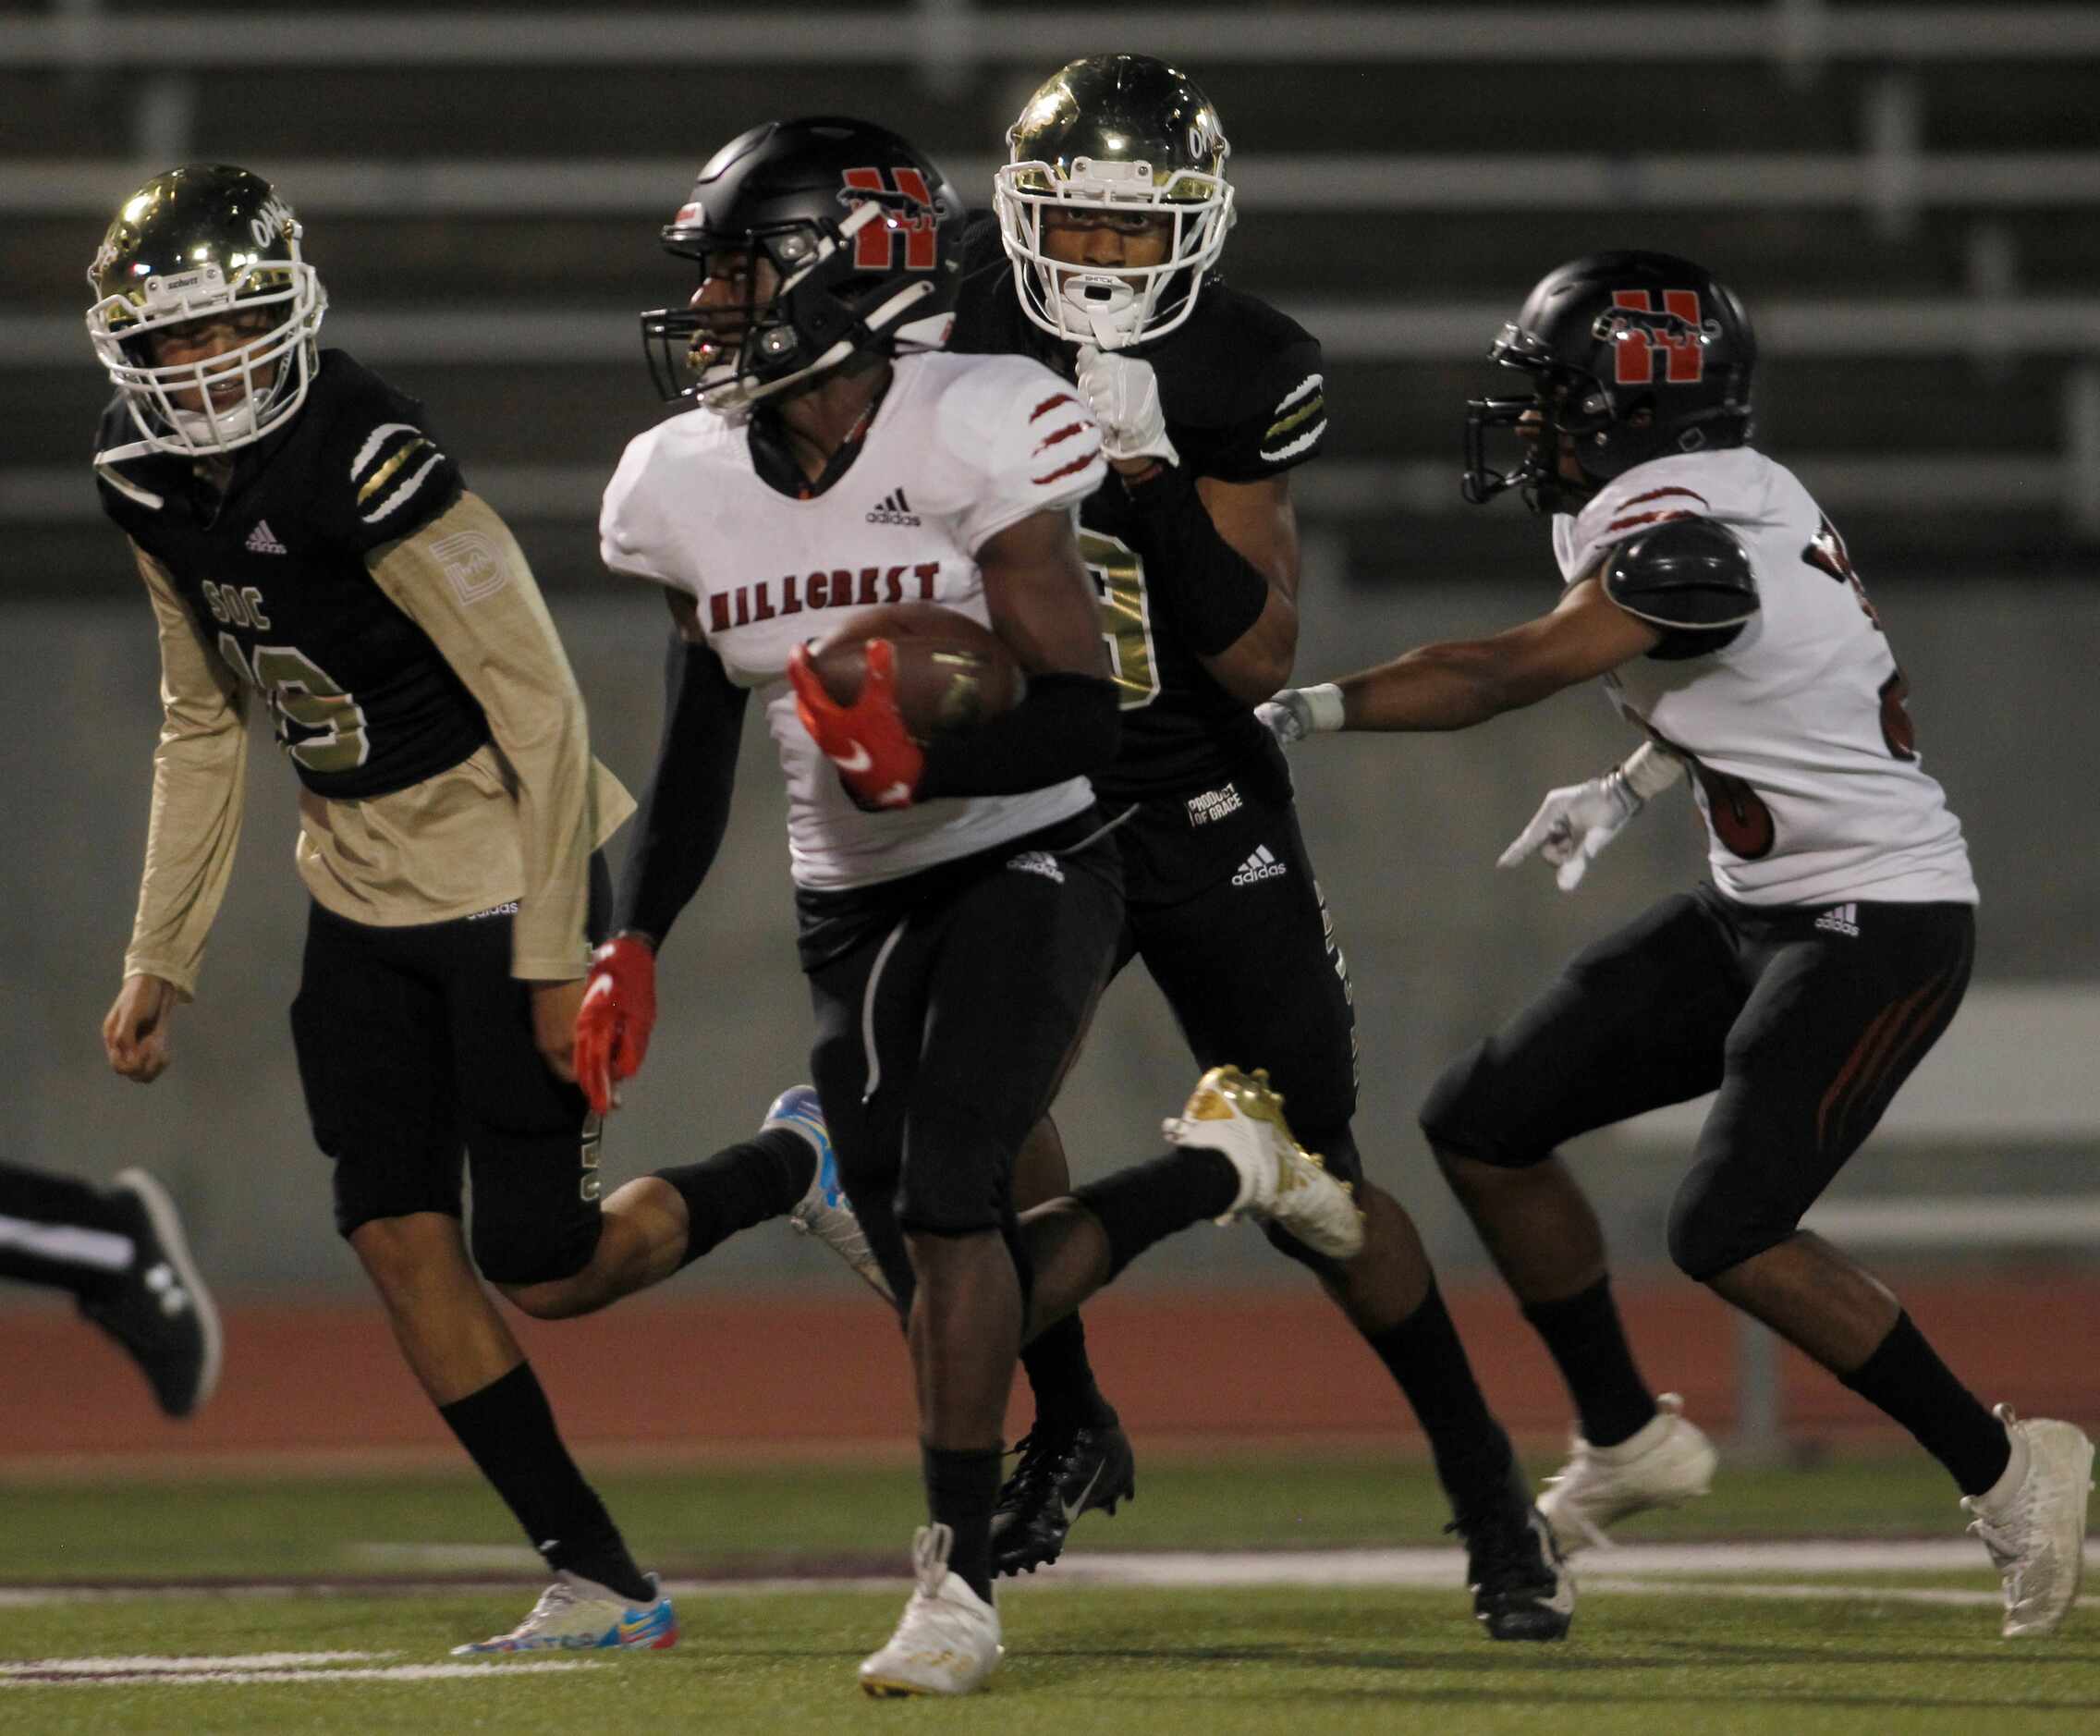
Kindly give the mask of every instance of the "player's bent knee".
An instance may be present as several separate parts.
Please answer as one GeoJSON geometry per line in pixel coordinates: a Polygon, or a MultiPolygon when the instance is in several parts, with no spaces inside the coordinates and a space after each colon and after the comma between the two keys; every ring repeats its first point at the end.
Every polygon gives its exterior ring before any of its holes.
{"type": "Polygon", "coordinates": [[[603,1230],[603,1219],[594,1215],[566,1225],[528,1225],[505,1221],[499,1213],[485,1216],[477,1210],[470,1241],[475,1263],[485,1278],[512,1297],[524,1311],[538,1317],[556,1318],[588,1310],[560,1306],[552,1292],[540,1304],[557,1311],[544,1314],[519,1297],[540,1287],[551,1287],[576,1277],[591,1264],[603,1230]]]}
{"type": "Polygon", "coordinates": [[[456,1218],[432,1212],[372,1216],[349,1228],[344,1234],[364,1267],[377,1282],[404,1281],[439,1263],[465,1258],[459,1223],[456,1218]]]}
{"type": "Polygon", "coordinates": [[[1703,1166],[1687,1178],[1673,1199],[1667,1225],[1667,1246],[1673,1263],[1687,1276],[1701,1283],[1709,1283],[1726,1272],[1787,1240],[1798,1229],[1798,1217],[1743,1195],[1741,1190],[1726,1187],[1703,1166]]]}
{"type": "Polygon", "coordinates": [[[1526,1168],[1550,1156],[1550,1148],[1539,1149],[1509,1137],[1501,1107],[1521,1098],[1493,1061],[1484,1041],[1442,1072],[1418,1112],[1418,1123],[1440,1166],[1452,1177],[1454,1160],[1468,1160],[1500,1169],[1526,1168]]]}

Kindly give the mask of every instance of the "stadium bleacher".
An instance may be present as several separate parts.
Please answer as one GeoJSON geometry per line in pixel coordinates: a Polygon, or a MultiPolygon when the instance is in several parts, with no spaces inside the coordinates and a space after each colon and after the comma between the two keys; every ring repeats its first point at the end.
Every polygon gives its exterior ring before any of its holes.
{"type": "Polygon", "coordinates": [[[1412,572],[1528,570],[1536,548],[1500,514],[1464,512],[1455,488],[1460,400],[1491,384],[1479,354],[1535,275],[1565,256],[1611,243],[1663,247],[1708,262],[1745,293],[1764,336],[1762,439],[1808,477],[1881,571],[2066,576],[2091,568],[2100,536],[2100,159],[2090,98],[2100,72],[2100,15],[2075,5],[1972,9],[1811,3],[1598,9],[1318,6],[1047,10],[990,1],[694,13],[543,2],[494,14],[309,5],[293,13],[65,2],[0,11],[0,361],[9,398],[36,413],[0,420],[0,502],[23,585],[121,584],[80,461],[104,389],[79,331],[82,268],[109,210],[143,176],[179,159],[230,158],[270,173],[300,208],[336,305],[329,332],[421,392],[497,506],[530,526],[540,568],[556,584],[590,575],[594,497],[626,438],[654,415],[631,314],[683,295],[687,271],[656,252],[653,232],[713,144],[770,114],[860,111],[920,139],[974,196],[986,194],[999,134],[1028,88],[1068,54],[1117,46],[1171,55],[1204,79],[1234,137],[1243,219],[1225,259],[1233,278],[1296,312],[1326,340],[1336,431],[1328,459],[1302,479],[1304,510],[1337,530],[1360,581],[1404,583],[1412,572]]]}

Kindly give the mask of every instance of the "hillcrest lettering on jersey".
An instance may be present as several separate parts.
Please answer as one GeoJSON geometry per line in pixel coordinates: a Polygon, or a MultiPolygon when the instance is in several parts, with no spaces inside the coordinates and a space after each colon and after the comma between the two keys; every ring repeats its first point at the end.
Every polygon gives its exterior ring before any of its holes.
{"type": "Polygon", "coordinates": [[[709,595],[710,630],[716,632],[811,610],[867,606],[908,601],[934,602],[941,562],[930,561],[910,565],[871,566],[854,569],[836,569],[757,581],[709,595]]]}

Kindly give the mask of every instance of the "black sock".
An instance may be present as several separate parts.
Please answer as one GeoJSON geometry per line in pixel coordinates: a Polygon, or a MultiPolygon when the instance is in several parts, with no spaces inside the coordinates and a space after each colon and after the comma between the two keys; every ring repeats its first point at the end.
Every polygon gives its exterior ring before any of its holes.
{"type": "Polygon", "coordinates": [[[808,1140],[788,1127],[775,1127],[692,1164],[664,1168],[653,1173],[680,1192],[689,1212],[688,1242],[679,1261],[680,1268],[699,1259],[738,1231],[788,1214],[808,1190],[815,1170],[816,1154],[808,1140]]]}
{"type": "Polygon", "coordinates": [[[1019,1357],[1033,1393],[1037,1421],[1055,1426],[1093,1429],[1115,1424],[1117,1415],[1099,1389],[1087,1355],[1084,1329],[1076,1312],[1044,1329],[1022,1351],[1019,1357]]]}
{"type": "Polygon", "coordinates": [[[1421,1306],[1402,1323],[1367,1339],[1407,1397],[1429,1440],[1437,1473],[1460,1519],[1507,1505],[1514,1456],[1508,1437],[1488,1408],[1434,1279],[1421,1306]]]}
{"type": "Polygon", "coordinates": [[[1003,1451],[996,1448],[980,1450],[942,1449],[922,1444],[922,1472],[932,1521],[948,1525],[954,1534],[947,1566],[987,1603],[992,1600],[990,1526],[1002,1478],[1003,1451]]]}
{"type": "Polygon", "coordinates": [[[13,1164],[0,1163],[0,1217],[18,1220],[24,1229],[0,1241],[0,1278],[62,1289],[87,1299],[104,1295],[119,1286],[133,1263],[136,1248],[130,1241],[137,1210],[129,1193],[114,1194],[72,1178],[13,1164]],[[68,1229],[91,1232],[84,1236],[67,1236],[68,1229]]]}
{"type": "Polygon", "coordinates": [[[1523,1305],[1522,1313],[1547,1346],[1578,1408],[1583,1439],[1594,1447],[1611,1447],[1629,1439],[1658,1413],[1655,1400],[1639,1373],[1612,1298],[1607,1276],[1576,1295],[1558,1301],[1523,1305]]]}
{"type": "Polygon", "coordinates": [[[638,1603],[651,1601],[650,1587],[601,1500],[586,1482],[560,1439],[548,1401],[529,1363],[524,1363],[468,1397],[439,1407],[439,1412],[553,1570],[572,1571],[638,1603]]]}
{"type": "Polygon", "coordinates": [[[1181,1148],[1075,1189],[1073,1194],[1102,1224],[1110,1246],[1110,1280],[1152,1244],[1199,1221],[1220,1216],[1230,1209],[1240,1190],[1239,1173],[1221,1153],[1200,1147],[1181,1148]]]}
{"type": "Polygon", "coordinates": [[[1953,1375],[1904,1312],[1874,1353],[1853,1374],[1839,1376],[1841,1383],[1899,1423],[1948,1471],[1965,1495],[1977,1495],[1988,1490],[2003,1475],[2011,1453],[2006,1427],[1953,1375]]]}

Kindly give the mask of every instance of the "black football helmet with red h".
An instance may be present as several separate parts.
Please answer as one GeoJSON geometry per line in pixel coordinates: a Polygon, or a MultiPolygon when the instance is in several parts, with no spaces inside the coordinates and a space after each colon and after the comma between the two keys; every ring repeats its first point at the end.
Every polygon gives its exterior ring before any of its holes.
{"type": "Polygon", "coordinates": [[[1478,505],[1510,488],[1520,488],[1535,512],[1574,511],[1597,487],[1639,464],[1662,456],[1741,446],[1752,434],[1751,385],[1756,357],[1755,335],[1740,298],[1700,265],[1672,255],[1640,250],[1591,254],[1557,267],[1533,287],[1515,322],[1506,324],[1488,353],[1490,361],[1532,375],[1532,392],[1523,397],[1488,397],[1469,401],[1462,493],[1478,505]],[[1487,458],[1487,438],[1497,430],[1521,440],[1521,456],[1507,469],[1493,468],[1487,458]],[[1583,480],[1562,476],[1557,462],[1566,436],[1583,480]]]}
{"type": "Polygon", "coordinates": [[[649,312],[641,315],[645,351],[660,395],[729,412],[808,385],[861,355],[893,355],[899,345],[939,348],[946,340],[960,284],[964,205],[939,168],[908,141],[880,126],[847,117],[821,116],[761,124],[725,144],[702,168],[688,199],[661,234],[666,251],[699,262],[704,279],[716,263],[747,271],[745,296],[739,303],[649,312]]]}

